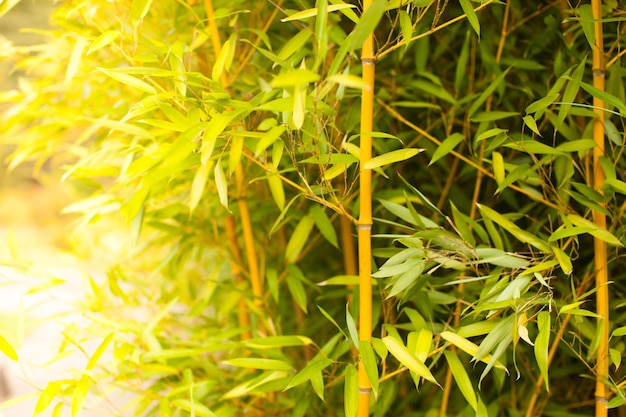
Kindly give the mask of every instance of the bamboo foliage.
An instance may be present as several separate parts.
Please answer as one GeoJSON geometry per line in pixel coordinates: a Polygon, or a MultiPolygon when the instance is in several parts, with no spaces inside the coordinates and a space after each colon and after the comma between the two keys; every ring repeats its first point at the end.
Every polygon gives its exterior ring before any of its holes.
{"type": "MultiPolygon", "coordinates": [[[[32,160],[36,167],[57,167],[84,198],[64,210],[81,221],[83,237],[97,222],[112,218],[129,227],[138,242],[101,283],[94,282],[89,325],[74,334],[68,330],[60,357],[77,348],[89,356],[77,376],[42,386],[35,411],[98,408],[97,394],[114,386],[140,395],[122,411],[98,410],[108,415],[178,416],[410,416],[575,415],[596,413],[605,416],[626,403],[626,381],[620,360],[626,350],[620,258],[625,235],[626,185],[623,139],[626,93],[623,86],[623,9],[611,3],[544,2],[539,6],[517,1],[410,1],[368,0],[361,4],[320,0],[253,2],[211,0],[180,2],[86,0],[78,7],[61,3],[46,48],[10,48],[25,72],[18,89],[1,93],[3,141],[14,149],[8,160],[12,169],[32,160]],[[102,346],[94,354],[86,343],[102,346]]],[[[0,327],[0,351],[14,360],[19,353],[0,327]]]]}

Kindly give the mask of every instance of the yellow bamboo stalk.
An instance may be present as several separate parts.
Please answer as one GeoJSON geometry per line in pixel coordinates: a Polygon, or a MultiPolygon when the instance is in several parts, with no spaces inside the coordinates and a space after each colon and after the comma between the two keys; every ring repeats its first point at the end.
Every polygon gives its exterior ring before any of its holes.
{"type": "MultiPolygon", "coordinates": [[[[254,241],[253,231],[249,209],[246,198],[245,176],[242,165],[239,163],[235,169],[235,177],[237,186],[238,204],[240,214],[247,260],[249,276],[251,283],[255,304],[259,306],[263,304],[263,298],[262,287],[254,241]]],[[[220,54],[222,47],[219,30],[215,20],[214,9],[212,0],[205,0],[204,2],[212,45],[216,57],[220,54]]],[[[224,88],[228,88],[229,83],[225,73],[223,71],[221,77],[224,88]]]]}
{"type": "MultiPolygon", "coordinates": [[[[597,293],[596,291],[597,311],[599,317],[598,324],[601,328],[600,342],[597,353],[595,402],[596,406],[595,417],[604,417],[608,416],[607,404],[609,397],[609,389],[605,382],[609,375],[609,305],[607,255],[607,247],[606,242],[594,237],[594,259],[597,293]]],[[[605,133],[604,122],[605,114],[604,110],[605,103],[599,97],[593,97],[594,112],[598,115],[593,122],[593,135],[596,145],[593,151],[593,186],[600,193],[605,179],[603,170],[600,164],[600,159],[605,153],[604,139],[605,133]]],[[[593,86],[601,91],[605,90],[605,68],[602,22],[602,0],[592,0],[591,3],[594,20],[595,44],[593,48],[593,86]]],[[[602,229],[606,229],[606,215],[598,210],[593,210],[593,220],[595,225],[602,229]]]]}
{"type": "MultiPolygon", "coordinates": [[[[363,45],[361,57],[364,86],[362,92],[360,132],[361,130],[360,143],[360,213],[357,225],[358,233],[359,283],[359,295],[360,299],[359,312],[359,340],[366,342],[371,342],[372,326],[372,283],[371,246],[372,212],[372,170],[363,167],[372,158],[372,138],[370,133],[373,129],[375,62],[373,33],[366,38],[363,45]]],[[[372,389],[361,358],[358,367],[358,417],[367,417],[369,413],[370,394],[372,389]]],[[[371,4],[372,0],[363,0],[363,7],[364,13],[371,4]]]]}

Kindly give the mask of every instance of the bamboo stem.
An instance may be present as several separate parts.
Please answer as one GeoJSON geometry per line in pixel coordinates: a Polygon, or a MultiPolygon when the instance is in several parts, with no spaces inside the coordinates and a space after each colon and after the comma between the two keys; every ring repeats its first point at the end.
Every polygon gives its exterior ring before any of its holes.
{"type": "MultiPolygon", "coordinates": [[[[359,308],[359,341],[371,342],[372,326],[372,285],[371,244],[372,214],[372,170],[363,168],[372,156],[372,138],[370,134],[373,130],[374,90],[375,62],[373,32],[364,41],[361,57],[364,86],[362,90],[361,115],[360,164],[360,212],[357,226],[358,232],[359,288],[360,303],[359,308]]],[[[361,357],[358,366],[358,417],[367,417],[369,413],[370,394],[372,388],[361,357]]],[[[364,13],[371,4],[372,0],[364,0],[363,5],[364,13]]]]}
{"type": "MultiPolygon", "coordinates": [[[[599,347],[597,353],[595,402],[596,404],[595,417],[604,417],[608,416],[607,404],[609,397],[609,390],[606,384],[609,374],[609,308],[607,243],[594,236],[594,260],[597,290],[596,294],[598,323],[602,330],[599,347]]],[[[604,122],[605,114],[604,110],[605,102],[594,95],[593,101],[594,111],[597,115],[593,122],[593,135],[596,145],[593,150],[593,186],[599,193],[604,183],[604,172],[600,164],[600,159],[604,154],[604,122]]],[[[594,20],[595,44],[593,48],[593,86],[601,91],[605,90],[605,68],[602,22],[602,0],[592,0],[591,4],[594,20]]],[[[606,229],[606,215],[598,210],[593,210],[593,222],[601,229],[606,229]]]]}
{"type": "MultiPolygon", "coordinates": [[[[235,178],[237,186],[238,204],[240,214],[250,281],[254,298],[254,303],[260,307],[263,303],[263,298],[262,285],[259,270],[258,261],[254,244],[254,238],[250,213],[246,198],[245,176],[242,165],[239,163],[235,169],[235,178]]],[[[204,4],[207,16],[210,36],[216,58],[220,54],[222,47],[219,31],[215,20],[214,9],[212,0],[205,0],[204,4]]],[[[225,89],[230,85],[224,71],[221,75],[221,80],[225,89]]]]}

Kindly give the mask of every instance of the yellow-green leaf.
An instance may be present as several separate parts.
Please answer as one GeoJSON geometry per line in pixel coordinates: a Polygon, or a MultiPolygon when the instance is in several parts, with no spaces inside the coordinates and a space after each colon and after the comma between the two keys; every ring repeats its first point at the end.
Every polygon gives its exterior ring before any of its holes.
{"type": "Polygon", "coordinates": [[[87,375],[83,375],[76,385],[74,391],[72,399],[71,408],[71,417],[77,417],[82,409],[88,394],[91,382],[87,375]]]}
{"type": "Polygon", "coordinates": [[[413,354],[401,343],[396,338],[389,336],[387,336],[382,339],[389,352],[403,365],[416,374],[437,385],[439,385],[435,378],[425,364],[421,361],[413,354]]]}
{"type": "Polygon", "coordinates": [[[89,55],[94,52],[98,50],[103,48],[111,43],[115,40],[120,36],[120,31],[107,31],[102,33],[99,37],[94,40],[91,45],[87,50],[86,55],[89,55]]]}
{"type": "MultiPolygon", "coordinates": [[[[450,343],[454,345],[463,351],[474,357],[478,351],[478,346],[472,342],[452,332],[448,331],[440,332],[441,337],[450,343]]],[[[486,355],[480,359],[483,362],[488,364],[491,361],[492,357],[491,355],[486,355]]],[[[497,360],[494,366],[500,369],[506,370],[506,368],[497,360]]]]}
{"type": "Polygon", "coordinates": [[[275,359],[248,357],[244,357],[240,358],[235,358],[223,361],[223,363],[233,366],[238,367],[254,369],[275,370],[284,370],[286,371],[294,369],[290,365],[285,362],[281,360],[275,359]]]}
{"type": "Polygon", "coordinates": [[[344,396],[344,405],[345,417],[355,417],[357,413],[358,397],[358,373],[356,368],[353,364],[348,364],[345,371],[344,396]]]}
{"type": "Polygon", "coordinates": [[[523,117],[523,120],[526,126],[527,126],[536,134],[541,137],[543,137],[542,136],[539,130],[536,122],[533,116],[531,115],[527,115],[523,117]]]}
{"type": "Polygon", "coordinates": [[[370,342],[366,341],[359,341],[359,351],[364,368],[369,381],[373,392],[375,397],[378,397],[379,381],[378,368],[376,362],[374,351],[370,342]]]}
{"type": "Polygon", "coordinates": [[[111,78],[121,83],[145,92],[153,94],[156,94],[156,89],[151,85],[146,82],[126,73],[114,71],[111,71],[105,68],[99,67],[98,70],[106,75],[111,78]]]}
{"type": "Polygon", "coordinates": [[[305,116],[306,95],[307,91],[304,85],[294,86],[294,95],[292,117],[293,125],[296,130],[300,130],[304,124],[305,116]]]}
{"type": "Polygon", "coordinates": [[[410,148],[406,148],[389,152],[379,156],[373,158],[364,164],[364,169],[372,169],[376,168],[393,163],[406,160],[416,155],[425,149],[410,148]]]}
{"type": "Polygon", "coordinates": [[[494,174],[495,179],[498,185],[499,185],[504,181],[505,177],[505,171],[503,155],[496,151],[492,151],[492,163],[494,174]]]}
{"type": "Polygon", "coordinates": [[[57,381],[53,381],[48,383],[46,387],[41,393],[35,407],[33,414],[35,416],[39,414],[49,406],[59,392],[61,387],[61,383],[57,381]]]}
{"type": "Polygon", "coordinates": [[[361,77],[355,75],[347,74],[335,74],[326,79],[330,82],[338,84],[344,86],[357,89],[362,89],[366,87],[366,84],[361,77]]]}
{"type": "Polygon", "coordinates": [[[320,75],[313,71],[305,69],[294,69],[285,73],[277,75],[270,83],[270,86],[274,88],[280,88],[293,87],[307,84],[313,82],[320,80],[320,75]]]}
{"type": "Polygon", "coordinates": [[[212,79],[215,81],[219,81],[220,77],[222,76],[223,72],[228,70],[232,62],[234,56],[236,45],[236,38],[231,38],[225,41],[212,69],[212,79]]]}
{"type": "Polygon", "coordinates": [[[113,339],[115,332],[111,332],[101,343],[91,357],[85,369],[86,371],[90,371],[94,369],[97,363],[102,356],[113,339]]]}
{"type": "Polygon", "coordinates": [[[575,226],[587,228],[592,229],[589,233],[593,236],[610,244],[622,247],[623,245],[620,240],[608,231],[604,229],[590,221],[580,216],[573,214],[571,214],[566,216],[575,226]]]}
{"type": "Polygon", "coordinates": [[[480,28],[479,21],[477,17],[476,13],[470,1],[471,0],[460,0],[460,4],[471,26],[478,36],[480,37],[480,28]]]}
{"type": "Polygon", "coordinates": [[[332,364],[334,362],[330,359],[326,358],[319,358],[313,360],[306,365],[299,373],[294,376],[284,390],[288,390],[305,382],[311,379],[318,372],[324,369],[332,364]]]}
{"type": "Polygon", "coordinates": [[[449,153],[461,142],[464,140],[464,135],[460,133],[455,132],[444,140],[437,148],[433,154],[429,165],[431,165],[435,162],[449,153]]]}
{"type": "MultiPolygon", "coordinates": [[[[300,20],[308,18],[317,16],[318,12],[318,8],[310,8],[293,14],[285,18],[281,19],[282,22],[286,22],[296,20],[300,20]]],[[[351,4],[340,3],[340,4],[327,5],[327,12],[331,12],[344,9],[351,8],[356,8],[356,6],[351,4]]]]}
{"type": "Polygon", "coordinates": [[[318,205],[313,205],[310,212],[314,219],[317,227],[327,241],[337,248],[338,248],[338,241],[337,237],[336,232],[328,216],[322,208],[318,205]]]}
{"type": "Polygon", "coordinates": [[[11,344],[0,334],[0,351],[4,354],[10,359],[14,361],[18,361],[18,355],[17,353],[11,344]]]}
{"type": "Polygon", "coordinates": [[[172,404],[190,413],[191,416],[204,417],[216,417],[216,414],[214,413],[208,408],[202,404],[198,403],[185,399],[177,399],[173,401],[172,400],[172,404]]]}
{"type": "Polygon", "coordinates": [[[548,353],[550,338],[550,312],[543,311],[538,314],[537,320],[539,332],[534,344],[534,351],[536,360],[541,373],[543,377],[546,388],[549,392],[548,363],[548,353]]]}
{"type": "Polygon", "coordinates": [[[214,175],[219,199],[221,204],[228,210],[228,186],[227,181],[221,166],[221,162],[219,159],[214,170],[214,175]]]}
{"type": "Polygon", "coordinates": [[[152,4],[153,0],[133,0],[131,11],[131,18],[133,21],[142,20],[147,14],[152,4]]]}
{"type": "Polygon", "coordinates": [[[449,350],[445,350],[444,353],[445,357],[457,385],[462,394],[474,410],[477,410],[478,405],[475,391],[470,379],[463,365],[457,355],[453,352],[449,350]]]}
{"type": "Polygon", "coordinates": [[[307,215],[300,220],[293,232],[285,250],[285,259],[290,263],[294,263],[297,261],[304,246],[308,242],[310,233],[314,224],[314,220],[311,215],[307,215]]]}
{"type": "Polygon", "coordinates": [[[280,210],[283,210],[285,206],[285,195],[283,183],[281,179],[276,175],[270,174],[267,178],[268,185],[270,189],[270,192],[274,201],[280,210]]]}
{"type": "Polygon", "coordinates": [[[206,184],[210,167],[211,164],[200,165],[200,166],[196,172],[193,179],[190,192],[189,203],[190,212],[193,212],[197,206],[203,194],[206,184]]]}

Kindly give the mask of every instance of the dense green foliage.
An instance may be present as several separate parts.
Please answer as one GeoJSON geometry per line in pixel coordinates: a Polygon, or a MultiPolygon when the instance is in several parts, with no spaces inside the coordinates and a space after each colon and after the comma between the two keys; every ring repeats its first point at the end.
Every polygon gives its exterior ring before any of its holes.
{"type": "Polygon", "coordinates": [[[125,221],[134,242],[103,284],[94,282],[89,324],[75,342],[102,341],[79,377],[45,386],[38,407],[70,407],[74,416],[95,397],[115,388],[137,394],[121,415],[173,416],[288,415],[355,416],[356,363],[361,356],[374,388],[372,415],[588,416],[594,404],[594,356],[599,343],[594,306],[593,237],[609,242],[611,288],[611,408],[626,404],[621,358],[625,349],[624,270],[619,261],[625,230],[624,94],[622,61],[624,10],[606,1],[607,91],[594,90],[590,57],[594,33],[589,5],[554,1],[376,1],[362,20],[360,8],[335,1],[216,1],[213,19],[207,13],[206,1],[65,1],[54,14],[58,30],[48,33],[46,48],[14,51],[24,75],[17,90],[2,93],[4,142],[15,145],[10,166],[33,160],[59,168],[86,197],[65,211],[82,214],[83,226],[111,217],[125,221]],[[358,218],[360,43],[374,28],[377,42],[374,183],[374,338],[371,345],[358,342],[355,325],[359,301],[349,248],[355,231],[342,232],[340,218],[358,218]],[[592,95],[606,101],[606,154],[601,163],[607,181],[600,190],[592,186],[592,95]],[[608,231],[591,222],[591,209],[607,213],[608,231]],[[255,247],[244,246],[247,204],[255,247]],[[219,25],[221,52],[216,56],[210,21],[219,25]],[[252,287],[257,263],[260,271],[262,298],[252,287]],[[235,235],[226,226],[234,219],[235,235]]]}

